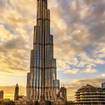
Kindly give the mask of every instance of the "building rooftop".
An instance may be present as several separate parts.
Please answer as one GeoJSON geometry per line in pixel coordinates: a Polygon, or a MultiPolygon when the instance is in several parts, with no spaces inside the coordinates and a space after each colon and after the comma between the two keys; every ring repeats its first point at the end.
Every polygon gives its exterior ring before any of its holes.
{"type": "Polygon", "coordinates": [[[95,87],[91,85],[86,84],[88,85],[82,87],[79,89],[78,89],[77,93],[80,92],[93,92],[102,91],[104,89],[97,87],[95,87]]]}

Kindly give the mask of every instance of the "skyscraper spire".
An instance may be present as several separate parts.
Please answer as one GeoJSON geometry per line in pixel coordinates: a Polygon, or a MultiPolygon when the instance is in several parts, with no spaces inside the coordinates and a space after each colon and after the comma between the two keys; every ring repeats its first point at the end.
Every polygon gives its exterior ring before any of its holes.
{"type": "Polygon", "coordinates": [[[59,80],[57,80],[56,65],[56,59],[54,59],[53,52],[53,37],[54,36],[50,35],[50,11],[47,6],[47,0],[37,0],[37,23],[35,27],[34,28],[34,35],[33,46],[33,50],[31,52],[31,56],[30,71],[27,76],[27,96],[29,100],[41,100],[43,98],[45,100],[55,100],[56,98],[57,91],[59,87],[59,80]]]}
{"type": "Polygon", "coordinates": [[[47,4],[47,0],[37,0],[37,19],[45,19],[45,14],[46,16],[47,12],[46,10],[48,10],[47,7],[48,7],[47,4]]]}

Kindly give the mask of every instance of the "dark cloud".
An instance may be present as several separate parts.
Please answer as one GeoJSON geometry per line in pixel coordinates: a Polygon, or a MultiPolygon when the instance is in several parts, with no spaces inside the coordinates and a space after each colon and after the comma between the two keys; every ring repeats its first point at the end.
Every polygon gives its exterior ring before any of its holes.
{"type": "Polygon", "coordinates": [[[7,41],[9,42],[4,43],[4,48],[9,49],[7,50],[16,49],[24,49],[25,51],[26,47],[25,44],[26,46],[26,42],[24,40],[23,41],[21,37],[17,37],[19,38],[14,38],[14,39],[7,41]]]}
{"type": "Polygon", "coordinates": [[[5,7],[6,6],[6,2],[9,0],[0,0],[0,7],[5,7]]]}

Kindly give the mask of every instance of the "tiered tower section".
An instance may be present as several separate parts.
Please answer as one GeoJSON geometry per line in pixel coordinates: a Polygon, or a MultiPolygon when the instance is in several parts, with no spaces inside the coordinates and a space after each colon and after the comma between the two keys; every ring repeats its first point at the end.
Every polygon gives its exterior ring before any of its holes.
{"type": "Polygon", "coordinates": [[[50,11],[47,6],[47,0],[37,0],[37,24],[34,28],[34,35],[33,46],[33,50],[31,52],[31,56],[30,71],[27,76],[27,98],[30,100],[38,100],[40,101],[41,99],[48,100],[56,100],[56,95],[59,88],[59,80],[57,80],[56,67],[56,59],[54,59],[53,48],[53,37],[54,36],[50,35],[50,11]]]}

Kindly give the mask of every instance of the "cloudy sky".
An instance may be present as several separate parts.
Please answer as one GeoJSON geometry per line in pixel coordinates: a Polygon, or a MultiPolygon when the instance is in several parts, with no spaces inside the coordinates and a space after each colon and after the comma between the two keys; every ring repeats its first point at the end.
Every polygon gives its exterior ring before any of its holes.
{"type": "MultiPolygon", "coordinates": [[[[105,77],[105,0],[49,0],[49,7],[51,10],[51,32],[54,36],[54,41],[55,57],[57,60],[57,62],[58,78],[64,83],[74,84],[74,81],[76,84],[78,80],[91,80],[91,84],[95,79],[95,83],[99,83],[98,79],[104,79],[105,77]]],[[[4,86],[7,85],[13,85],[17,83],[21,85],[25,86],[26,82],[26,75],[29,70],[30,58],[30,51],[32,48],[33,28],[36,23],[36,0],[0,0],[0,85],[4,86]]]]}

